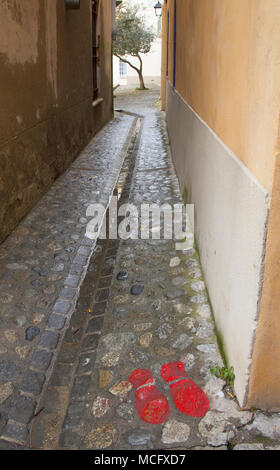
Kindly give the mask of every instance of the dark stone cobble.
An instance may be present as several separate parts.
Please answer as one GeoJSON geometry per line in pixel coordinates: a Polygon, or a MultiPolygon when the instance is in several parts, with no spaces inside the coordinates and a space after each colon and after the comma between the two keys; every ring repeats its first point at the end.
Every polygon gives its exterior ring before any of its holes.
{"type": "Polygon", "coordinates": [[[128,275],[129,275],[127,271],[120,271],[117,276],[117,280],[122,281],[124,281],[128,279],[128,275]]]}
{"type": "Polygon", "coordinates": [[[9,418],[19,423],[28,424],[31,420],[34,415],[35,410],[36,406],[36,401],[29,397],[23,396],[19,396],[13,405],[10,411],[9,418]]]}
{"type": "Polygon", "coordinates": [[[32,341],[40,334],[40,330],[39,328],[34,326],[31,326],[27,328],[25,334],[25,339],[28,341],[32,341]]]}
{"type": "Polygon", "coordinates": [[[137,285],[132,286],[131,290],[131,294],[136,296],[141,294],[143,291],[144,290],[144,286],[143,285],[139,285],[135,284],[137,285]]]}
{"type": "Polygon", "coordinates": [[[13,442],[24,443],[25,443],[26,440],[28,436],[28,428],[24,425],[12,422],[9,421],[3,431],[2,436],[5,439],[7,439],[13,442]]]}
{"type": "Polygon", "coordinates": [[[39,344],[40,347],[52,350],[55,349],[58,343],[59,339],[59,334],[51,331],[45,331],[42,335],[39,344]]]}
{"type": "Polygon", "coordinates": [[[60,330],[64,327],[65,323],[65,319],[63,316],[55,314],[51,314],[48,321],[48,327],[55,330],[60,330]]]}
{"type": "Polygon", "coordinates": [[[70,306],[71,306],[69,302],[62,300],[58,300],[54,306],[53,311],[54,313],[67,314],[68,310],[69,312],[70,306]]]}
{"type": "Polygon", "coordinates": [[[36,369],[39,371],[46,371],[48,368],[51,362],[53,355],[54,354],[50,352],[45,350],[39,350],[39,349],[34,352],[34,354],[30,364],[32,368],[36,369]]]}
{"type": "Polygon", "coordinates": [[[41,392],[46,378],[44,374],[32,370],[28,370],[25,375],[23,381],[21,385],[21,389],[22,391],[32,395],[36,396],[40,395],[41,392]]]}
{"type": "Polygon", "coordinates": [[[17,376],[21,371],[21,370],[17,363],[14,362],[10,360],[4,360],[0,361],[0,380],[3,381],[3,379],[11,379],[17,376]]]}

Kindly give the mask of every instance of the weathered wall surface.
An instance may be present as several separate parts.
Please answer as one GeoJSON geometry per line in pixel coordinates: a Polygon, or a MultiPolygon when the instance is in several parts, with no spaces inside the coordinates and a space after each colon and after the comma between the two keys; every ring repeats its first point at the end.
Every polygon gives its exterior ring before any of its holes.
{"type": "MultiPolygon", "coordinates": [[[[276,0],[177,0],[177,33],[180,38],[177,42],[176,89],[187,102],[258,179],[265,188],[271,191],[275,148],[277,140],[280,97],[278,88],[280,67],[279,63],[280,51],[279,31],[280,3],[276,0]]],[[[174,0],[168,0],[171,9],[169,77],[172,83],[173,63],[173,8],[174,0]]]]}
{"type": "MultiPolygon", "coordinates": [[[[0,241],[4,239],[53,182],[69,165],[94,134],[112,115],[112,98],[107,91],[102,109],[92,108],[92,57],[91,0],[81,2],[81,10],[66,10],[64,1],[56,0],[1,0],[0,5],[0,193],[0,241]]],[[[102,61],[107,61],[102,70],[105,84],[110,90],[111,78],[111,0],[105,0],[101,8],[101,29],[107,36],[102,49],[102,61]]]]}
{"type": "MultiPolygon", "coordinates": [[[[196,235],[218,329],[224,344],[229,364],[235,367],[237,396],[243,406],[256,406],[268,409],[280,409],[280,370],[277,365],[280,357],[280,310],[279,287],[280,272],[279,249],[279,216],[280,198],[278,162],[279,158],[280,60],[280,3],[273,0],[177,0],[176,68],[174,89],[174,0],[167,0],[164,10],[164,22],[166,26],[168,9],[170,17],[168,59],[168,79],[163,84],[162,97],[167,86],[167,115],[173,155],[182,190],[187,192],[189,201],[196,204],[196,235]]],[[[164,27],[163,41],[167,40],[167,28],[164,27]]]]}

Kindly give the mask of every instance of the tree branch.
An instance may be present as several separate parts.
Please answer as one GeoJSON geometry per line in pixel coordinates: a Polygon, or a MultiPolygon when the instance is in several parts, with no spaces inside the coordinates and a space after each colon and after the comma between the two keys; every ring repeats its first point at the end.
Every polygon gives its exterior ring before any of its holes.
{"type": "Polygon", "coordinates": [[[118,54],[114,53],[115,56],[119,58],[122,62],[126,63],[132,67],[133,69],[137,71],[137,73],[141,72],[141,69],[139,69],[135,66],[131,64],[128,60],[124,59],[120,56],[118,54]]]}

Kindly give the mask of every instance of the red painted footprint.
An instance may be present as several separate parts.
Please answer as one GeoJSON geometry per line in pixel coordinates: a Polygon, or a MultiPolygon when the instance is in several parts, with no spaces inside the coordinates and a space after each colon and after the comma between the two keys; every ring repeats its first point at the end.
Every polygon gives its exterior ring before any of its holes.
{"type": "Polygon", "coordinates": [[[137,369],[129,376],[129,381],[136,390],[135,395],[135,405],[140,418],[150,424],[161,424],[166,420],[169,415],[169,405],[167,400],[164,396],[154,385],[154,380],[150,371],[145,369],[137,369]]]}
{"type": "Polygon", "coordinates": [[[203,417],[209,410],[209,400],[206,394],[201,389],[201,388],[192,381],[186,377],[186,373],[184,369],[184,364],[181,362],[171,362],[162,366],[161,371],[161,377],[170,384],[170,390],[172,398],[176,407],[183,413],[193,417],[203,417]]]}

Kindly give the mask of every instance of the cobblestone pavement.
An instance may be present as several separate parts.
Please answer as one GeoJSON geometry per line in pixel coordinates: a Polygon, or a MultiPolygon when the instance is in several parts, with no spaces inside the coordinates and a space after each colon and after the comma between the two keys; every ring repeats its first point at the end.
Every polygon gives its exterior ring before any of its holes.
{"type": "Polygon", "coordinates": [[[85,275],[94,245],[85,235],[85,228],[88,221],[86,214],[87,206],[95,202],[107,204],[122,165],[136,121],[133,117],[116,113],[115,119],[100,132],[75,161],[71,167],[53,186],[5,242],[0,246],[0,446],[14,448],[17,444],[26,442],[31,421],[38,410],[38,403],[50,376],[63,335],[66,330],[75,306],[80,286],[85,275]]]}
{"type": "Polygon", "coordinates": [[[264,414],[257,410],[243,411],[223,393],[224,382],[210,375],[210,366],[223,363],[217,346],[212,315],[197,253],[195,249],[184,252],[175,250],[175,240],[99,240],[94,247],[85,236],[84,206],[103,197],[107,202],[115,184],[121,202],[174,203],[182,202],[170,155],[164,117],[157,107],[158,93],[157,89],[144,92],[118,91],[115,107],[122,111],[97,137],[64,177],[58,182],[3,246],[1,291],[3,308],[1,317],[0,402],[2,440],[0,448],[71,449],[279,449],[280,414],[264,414]],[[176,360],[184,362],[187,376],[204,389],[210,400],[210,410],[202,420],[184,415],[177,410],[170,397],[169,386],[160,378],[160,368],[164,363],[176,360]],[[130,373],[137,368],[146,368],[152,371],[157,386],[170,402],[170,417],[162,425],[150,425],[141,420],[135,409],[134,393],[128,380],[130,373]],[[16,351],[27,351],[24,358],[16,351]]]}

